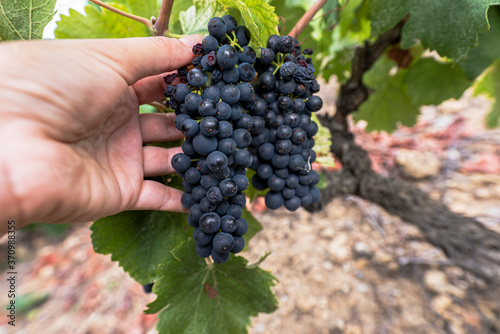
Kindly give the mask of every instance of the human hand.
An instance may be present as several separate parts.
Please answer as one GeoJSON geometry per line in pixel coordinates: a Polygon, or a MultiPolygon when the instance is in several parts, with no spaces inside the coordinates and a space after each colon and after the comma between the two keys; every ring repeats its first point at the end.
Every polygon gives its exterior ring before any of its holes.
{"type": "Polygon", "coordinates": [[[150,210],[184,211],[180,201],[182,192],[153,181],[145,181],[144,177],[173,173],[169,158],[179,152],[180,148],[143,147],[143,143],[166,141],[182,138],[182,133],[173,126],[174,114],[138,114],[139,105],[163,98],[164,73],[190,63],[193,56],[190,47],[201,40],[201,36],[191,36],[179,41],[162,37],[109,40],[69,40],[4,43],[0,44],[0,152],[0,218],[2,222],[2,231],[6,231],[7,219],[15,219],[18,227],[34,222],[64,223],[90,221],[126,210],[150,210]]]}

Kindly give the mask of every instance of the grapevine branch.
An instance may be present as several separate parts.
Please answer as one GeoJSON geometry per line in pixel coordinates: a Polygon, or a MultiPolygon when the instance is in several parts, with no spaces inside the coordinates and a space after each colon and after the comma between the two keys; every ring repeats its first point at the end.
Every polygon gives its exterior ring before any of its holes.
{"type": "Polygon", "coordinates": [[[150,29],[154,26],[153,25],[151,21],[145,18],[138,16],[125,12],[99,0],[88,0],[91,2],[97,5],[107,9],[115,13],[141,23],[145,25],[150,29]]]}
{"type": "Polygon", "coordinates": [[[329,1],[327,0],[317,0],[307,11],[300,19],[292,29],[289,34],[292,38],[297,38],[313,18],[318,11],[329,1]]]}
{"type": "Polygon", "coordinates": [[[154,24],[155,31],[157,36],[163,36],[168,29],[170,17],[174,1],[175,0],[163,0],[161,6],[158,18],[154,24]]]}
{"type": "Polygon", "coordinates": [[[354,142],[354,135],[348,130],[347,116],[358,108],[369,96],[369,92],[362,82],[362,77],[389,46],[399,42],[404,20],[390,30],[382,35],[372,44],[367,43],[356,51],[352,63],[352,76],[341,86],[337,102],[337,113],[332,117],[320,117],[322,124],[328,127],[332,136],[331,152],[342,162],[342,169],[334,173],[325,175],[328,185],[322,192],[321,201],[306,208],[312,212],[320,210],[334,198],[355,195],[379,205],[389,212],[418,227],[430,243],[442,249],[449,259],[455,264],[488,280],[500,282],[500,235],[488,229],[473,218],[464,217],[453,212],[440,202],[433,200],[423,191],[404,181],[385,178],[373,171],[368,153],[354,142]]]}

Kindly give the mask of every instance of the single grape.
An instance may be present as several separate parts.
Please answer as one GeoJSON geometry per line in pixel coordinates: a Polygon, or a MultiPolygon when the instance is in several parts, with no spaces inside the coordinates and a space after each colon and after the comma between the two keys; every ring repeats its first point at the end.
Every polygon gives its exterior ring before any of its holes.
{"type": "Polygon", "coordinates": [[[189,87],[185,84],[181,83],[175,86],[172,92],[172,97],[179,102],[184,102],[185,99],[188,94],[192,92],[191,91],[189,87]]]}
{"type": "Polygon", "coordinates": [[[222,19],[226,24],[226,28],[227,26],[226,33],[229,35],[231,35],[231,31],[235,30],[237,25],[237,21],[236,20],[233,16],[229,15],[225,15],[221,17],[223,18],[222,19]]]}
{"type": "Polygon", "coordinates": [[[203,117],[211,116],[215,116],[216,114],[216,105],[214,101],[210,99],[205,99],[200,102],[198,106],[198,110],[199,114],[203,117]]]}
{"type": "Polygon", "coordinates": [[[221,100],[229,104],[234,104],[238,102],[240,98],[240,93],[236,85],[230,84],[223,86],[221,90],[221,100]]]}
{"type": "Polygon", "coordinates": [[[242,207],[238,205],[234,204],[229,204],[226,214],[234,217],[237,219],[241,217],[242,213],[242,207]]]}
{"type": "Polygon", "coordinates": [[[247,221],[243,218],[241,217],[237,219],[237,227],[235,231],[234,230],[233,235],[237,236],[241,236],[245,234],[248,230],[249,226],[247,221]]]}
{"type": "Polygon", "coordinates": [[[212,242],[214,236],[212,235],[214,234],[208,234],[204,232],[203,231],[200,227],[196,228],[195,228],[193,232],[193,238],[198,245],[206,245],[212,242]]]}
{"type": "MultiPolygon", "coordinates": [[[[223,70],[223,80],[226,84],[237,83],[240,79],[240,73],[239,67],[231,67],[233,68],[227,70],[223,70]]],[[[247,81],[249,80],[245,80],[243,81],[247,81]]]]}
{"type": "Polygon", "coordinates": [[[242,47],[246,46],[249,44],[250,40],[250,32],[246,27],[242,25],[238,25],[236,28],[235,33],[238,44],[242,47]]]}
{"type": "Polygon", "coordinates": [[[278,39],[277,48],[279,52],[284,53],[289,53],[293,50],[294,44],[293,38],[290,36],[286,35],[284,36],[283,36],[278,39]]]}
{"type": "Polygon", "coordinates": [[[211,255],[212,259],[215,263],[222,264],[228,261],[230,257],[230,253],[219,253],[213,249],[212,248],[211,255]]]}
{"type": "Polygon", "coordinates": [[[198,134],[199,130],[199,128],[198,124],[195,120],[191,119],[187,119],[181,124],[180,129],[183,134],[187,137],[193,137],[198,134]]]}
{"type": "Polygon", "coordinates": [[[200,182],[201,176],[201,174],[198,169],[194,167],[191,167],[186,171],[185,176],[185,180],[189,183],[193,185],[198,184],[196,183],[200,182]]]}
{"type": "Polygon", "coordinates": [[[187,76],[189,84],[194,87],[201,87],[205,85],[207,81],[208,78],[205,72],[205,71],[202,70],[198,68],[193,68],[188,72],[188,76],[187,76]]]}
{"type": "Polygon", "coordinates": [[[280,208],[284,203],[284,200],[280,192],[276,192],[270,191],[265,195],[265,203],[267,207],[273,210],[280,208]]]}
{"type": "Polygon", "coordinates": [[[239,148],[245,148],[251,143],[252,137],[249,131],[244,129],[237,129],[233,131],[233,133],[232,137],[235,141],[238,149],[239,148]]]}
{"type": "Polygon", "coordinates": [[[202,41],[202,47],[205,54],[207,54],[212,51],[217,51],[219,47],[219,43],[218,43],[217,39],[212,36],[206,36],[202,41]]]}
{"type": "Polygon", "coordinates": [[[236,50],[230,45],[222,45],[217,52],[217,62],[222,69],[226,70],[230,69],[236,65],[238,61],[238,58],[236,50]]]}
{"type": "Polygon", "coordinates": [[[196,247],[196,252],[199,257],[206,258],[210,256],[212,252],[213,247],[212,244],[205,245],[203,246],[198,244],[196,247]]]}
{"type": "Polygon", "coordinates": [[[202,98],[206,100],[211,100],[216,103],[220,100],[220,91],[216,88],[213,86],[209,86],[204,89],[202,94],[202,98]]]}
{"type": "Polygon", "coordinates": [[[247,189],[249,185],[249,181],[247,177],[243,175],[236,175],[231,179],[236,183],[238,190],[239,191],[243,191],[247,189]]]}
{"type": "Polygon", "coordinates": [[[316,112],[314,111],[319,111],[322,107],[323,106],[323,102],[321,98],[318,96],[314,95],[309,97],[306,103],[306,108],[311,111],[316,112]]]}
{"type": "Polygon", "coordinates": [[[233,236],[234,240],[234,245],[231,251],[233,253],[238,253],[242,251],[244,249],[245,245],[245,241],[243,237],[235,236],[233,236]]]}
{"type": "Polygon", "coordinates": [[[186,172],[191,166],[191,160],[186,154],[182,153],[177,153],[179,154],[174,155],[171,160],[172,167],[177,171],[186,172]]]}
{"type": "Polygon", "coordinates": [[[239,80],[246,82],[249,82],[253,80],[255,76],[256,72],[255,73],[255,68],[249,63],[244,62],[244,63],[239,64],[237,70],[239,73],[239,77],[238,75],[239,80]]]}
{"type": "Polygon", "coordinates": [[[228,161],[227,157],[223,152],[219,151],[215,151],[210,153],[207,157],[207,166],[212,172],[216,172],[222,169],[224,169],[228,167],[228,161]]]}
{"type": "Polygon", "coordinates": [[[218,17],[215,17],[210,20],[208,24],[208,28],[209,34],[215,38],[219,41],[220,41],[222,37],[226,34],[227,28],[226,24],[223,19],[222,19],[218,17]]]}
{"type": "Polygon", "coordinates": [[[248,63],[253,64],[256,60],[256,54],[254,49],[248,46],[244,46],[242,51],[239,51],[238,54],[238,59],[240,63],[248,63]]]}
{"type": "Polygon", "coordinates": [[[202,134],[199,134],[194,137],[193,142],[193,147],[198,154],[203,155],[207,155],[217,149],[218,139],[217,141],[216,137],[210,136],[206,136],[202,134]]]}
{"type": "Polygon", "coordinates": [[[288,199],[284,202],[285,208],[289,210],[290,211],[295,211],[300,207],[302,203],[301,198],[295,196],[289,199],[288,199]]]}
{"type": "Polygon", "coordinates": [[[216,205],[222,201],[223,200],[223,196],[219,187],[212,187],[207,191],[207,195],[206,197],[209,202],[216,205]]]}
{"type": "Polygon", "coordinates": [[[220,226],[220,219],[219,215],[214,212],[207,212],[201,216],[199,223],[200,225],[200,230],[203,232],[208,234],[212,234],[219,230],[220,226]]]}
{"type": "Polygon", "coordinates": [[[202,119],[199,124],[199,128],[201,133],[206,136],[214,136],[218,134],[219,130],[219,124],[218,120],[214,117],[209,116],[202,119]]]}
{"type": "Polygon", "coordinates": [[[232,233],[236,230],[237,226],[237,221],[235,217],[228,215],[226,215],[221,218],[221,226],[220,228],[222,232],[231,233],[232,233]]]}
{"type": "Polygon", "coordinates": [[[235,196],[238,191],[238,188],[236,184],[233,180],[229,179],[224,179],[219,185],[219,187],[223,196],[226,197],[231,197],[235,196]]]}
{"type": "Polygon", "coordinates": [[[230,122],[226,121],[220,121],[219,124],[219,131],[217,135],[217,138],[221,139],[230,138],[233,132],[233,126],[230,122]]]}

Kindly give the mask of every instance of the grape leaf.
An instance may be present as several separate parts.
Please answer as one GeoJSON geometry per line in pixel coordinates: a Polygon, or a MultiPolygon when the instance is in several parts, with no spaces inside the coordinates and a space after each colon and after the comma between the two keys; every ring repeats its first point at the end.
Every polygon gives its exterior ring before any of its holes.
{"type": "Polygon", "coordinates": [[[165,256],[181,242],[191,237],[192,228],[187,225],[187,214],[158,211],[127,211],[118,214],[100,219],[91,226],[92,234],[92,243],[96,252],[102,254],[111,254],[111,260],[116,261],[137,281],[142,284],[152,283],[156,278],[158,265],[165,261],[165,256]]]}
{"type": "Polygon", "coordinates": [[[245,249],[249,248],[248,247],[249,242],[257,233],[263,229],[263,227],[261,223],[256,219],[253,216],[246,208],[243,208],[242,218],[243,217],[248,222],[249,228],[246,234],[243,236],[245,240],[245,249]]]}
{"type": "Polygon", "coordinates": [[[370,21],[366,18],[369,8],[365,0],[351,0],[342,7],[344,9],[338,11],[339,17],[336,26],[331,33],[324,33],[315,45],[311,45],[306,41],[306,46],[315,49],[314,57],[315,63],[319,65],[318,70],[322,77],[328,80],[331,75],[336,75],[340,82],[345,81],[349,75],[351,68],[351,62],[355,49],[367,39],[370,37],[370,21]]]}
{"type": "Polygon", "coordinates": [[[189,240],[173,250],[165,263],[160,266],[159,274],[160,278],[154,287],[154,291],[157,295],[157,299],[148,305],[149,309],[144,312],[149,314],[159,312],[157,330],[163,334],[182,334],[186,333],[207,334],[217,333],[222,334],[247,333],[247,327],[251,324],[250,317],[257,316],[259,312],[272,313],[277,307],[277,300],[270,288],[276,284],[276,280],[271,273],[258,268],[247,268],[247,260],[241,257],[232,255],[228,262],[221,265],[207,262],[195,254],[195,241],[189,240]]]}
{"type": "Polygon", "coordinates": [[[268,37],[273,34],[278,34],[277,25],[278,27],[278,17],[275,13],[275,8],[269,5],[266,0],[247,0],[243,1],[239,0],[216,0],[223,5],[225,9],[234,8],[238,10],[245,22],[245,26],[249,29],[251,36],[250,46],[255,50],[258,56],[260,56],[260,47],[266,47],[268,37]]]}
{"type": "Polygon", "coordinates": [[[0,0],[0,41],[41,39],[43,35],[43,31],[45,27],[51,20],[55,13],[54,9],[57,0],[0,0]]]}
{"type": "Polygon", "coordinates": [[[259,196],[265,196],[265,194],[269,191],[268,189],[260,191],[255,188],[252,184],[252,179],[253,177],[256,173],[256,171],[249,169],[247,171],[247,178],[249,179],[250,183],[248,188],[242,193],[246,194],[244,195],[250,199],[250,202],[254,202],[252,201],[259,196]]]}
{"type": "Polygon", "coordinates": [[[440,55],[459,60],[465,57],[469,49],[477,44],[478,38],[478,33],[486,31],[489,27],[486,13],[490,5],[500,4],[500,0],[460,0],[446,1],[424,0],[371,0],[370,16],[373,36],[377,36],[393,27],[409,13],[408,19],[403,29],[401,44],[402,48],[409,48],[419,39],[425,47],[437,51],[440,55]]]}
{"type": "Polygon", "coordinates": [[[114,4],[119,4],[123,5],[127,8],[127,12],[149,19],[153,16],[157,17],[160,9],[159,3],[155,0],[103,0],[103,2],[111,3],[115,7],[117,6],[114,4]]]}
{"type": "Polygon", "coordinates": [[[391,74],[391,69],[395,67],[396,63],[388,59],[384,54],[376,63],[373,68],[365,74],[364,80],[366,84],[375,90],[364,103],[360,106],[359,111],[353,114],[353,117],[356,121],[362,119],[367,121],[367,131],[380,130],[384,130],[390,132],[396,129],[398,123],[408,126],[415,125],[419,110],[417,105],[413,104],[407,93],[407,89],[404,83],[404,80],[407,70],[400,70],[394,75],[391,74]]]}
{"type": "MultiPolygon", "coordinates": [[[[94,6],[90,5],[85,7],[86,16],[74,10],[70,9],[70,15],[66,16],[62,15],[55,31],[56,38],[114,38],[137,37],[151,36],[152,34],[145,25],[107,10],[103,8],[102,11],[94,6]]],[[[111,3],[115,7],[126,12],[128,11],[124,5],[111,3]]]]}
{"type": "Polygon", "coordinates": [[[199,34],[208,35],[208,30],[207,25],[210,19],[217,16],[221,16],[225,15],[225,13],[221,6],[216,2],[209,0],[196,0],[194,5],[190,7],[185,11],[180,12],[179,19],[183,34],[199,34]]]}
{"type": "Polygon", "coordinates": [[[490,25],[490,30],[484,33],[479,34],[479,45],[469,51],[467,58],[463,59],[460,63],[461,66],[470,79],[474,79],[478,76],[497,59],[500,58],[500,6],[491,6],[488,12],[488,18],[490,25]]]}
{"type": "Polygon", "coordinates": [[[500,124],[500,60],[497,60],[494,64],[487,69],[476,81],[474,85],[474,95],[484,95],[494,100],[491,111],[487,116],[486,122],[487,126],[491,128],[498,127],[500,124]]]}
{"type": "Polygon", "coordinates": [[[169,31],[176,33],[182,33],[182,29],[180,23],[180,12],[185,11],[190,7],[192,6],[192,1],[174,1],[170,18],[169,25],[169,31]]]}
{"type": "Polygon", "coordinates": [[[321,124],[316,114],[312,114],[311,119],[318,124],[318,132],[315,137],[315,144],[313,148],[317,155],[316,162],[320,163],[321,166],[330,167],[335,167],[335,160],[331,152],[331,143],[332,145],[331,137],[331,133],[329,129],[321,124]]]}
{"type": "Polygon", "coordinates": [[[404,78],[404,82],[407,87],[407,93],[412,103],[416,105],[428,105],[432,104],[436,105],[448,99],[453,98],[458,99],[463,93],[473,82],[468,79],[460,66],[449,63],[442,64],[431,58],[422,58],[409,68],[404,78]]]}

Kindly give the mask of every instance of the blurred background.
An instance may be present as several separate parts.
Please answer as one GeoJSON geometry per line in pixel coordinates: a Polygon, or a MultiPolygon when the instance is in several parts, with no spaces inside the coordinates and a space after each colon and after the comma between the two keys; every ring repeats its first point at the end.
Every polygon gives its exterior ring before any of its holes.
{"type": "MultiPolygon", "coordinates": [[[[427,243],[418,229],[387,213],[381,208],[354,196],[332,201],[322,212],[312,215],[301,208],[295,214],[282,209],[276,211],[266,210],[262,200],[257,199],[250,206],[252,213],[265,227],[252,241],[249,252],[241,254],[254,263],[268,250],[272,254],[262,263],[262,268],[272,271],[280,283],[273,289],[281,306],[275,313],[254,318],[250,333],[489,333],[500,333],[500,289],[452,265],[440,250],[427,243]]],[[[18,316],[15,328],[7,325],[8,318],[0,317],[0,333],[86,334],[103,333],[155,333],[156,316],[142,314],[146,304],[156,299],[153,294],[148,294],[107,256],[96,254],[91,245],[89,224],[69,226],[37,224],[18,231],[16,252],[18,277],[17,288],[18,316]]],[[[447,101],[438,106],[423,106],[417,125],[411,128],[401,126],[392,133],[366,133],[364,121],[350,124],[358,144],[368,150],[376,171],[385,176],[404,179],[426,191],[457,213],[476,218],[489,228],[500,233],[500,129],[488,130],[483,124],[491,102],[483,97],[474,97],[467,90],[460,99],[447,101]]],[[[58,13],[44,31],[44,38],[52,38],[60,14],[67,15],[69,8],[82,12],[87,0],[67,0],[57,2],[58,13]]],[[[320,94],[326,103],[322,113],[334,113],[338,85],[333,77],[328,84],[323,82],[320,94]]],[[[0,281],[0,305],[6,306],[7,281],[0,281]]],[[[2,277],[6,277],[6,255],[4,251],[0,253],[2,277]]],[[[5,249],[8,240],[4,236],[0,241],[0,249],[5,249]]]]}

